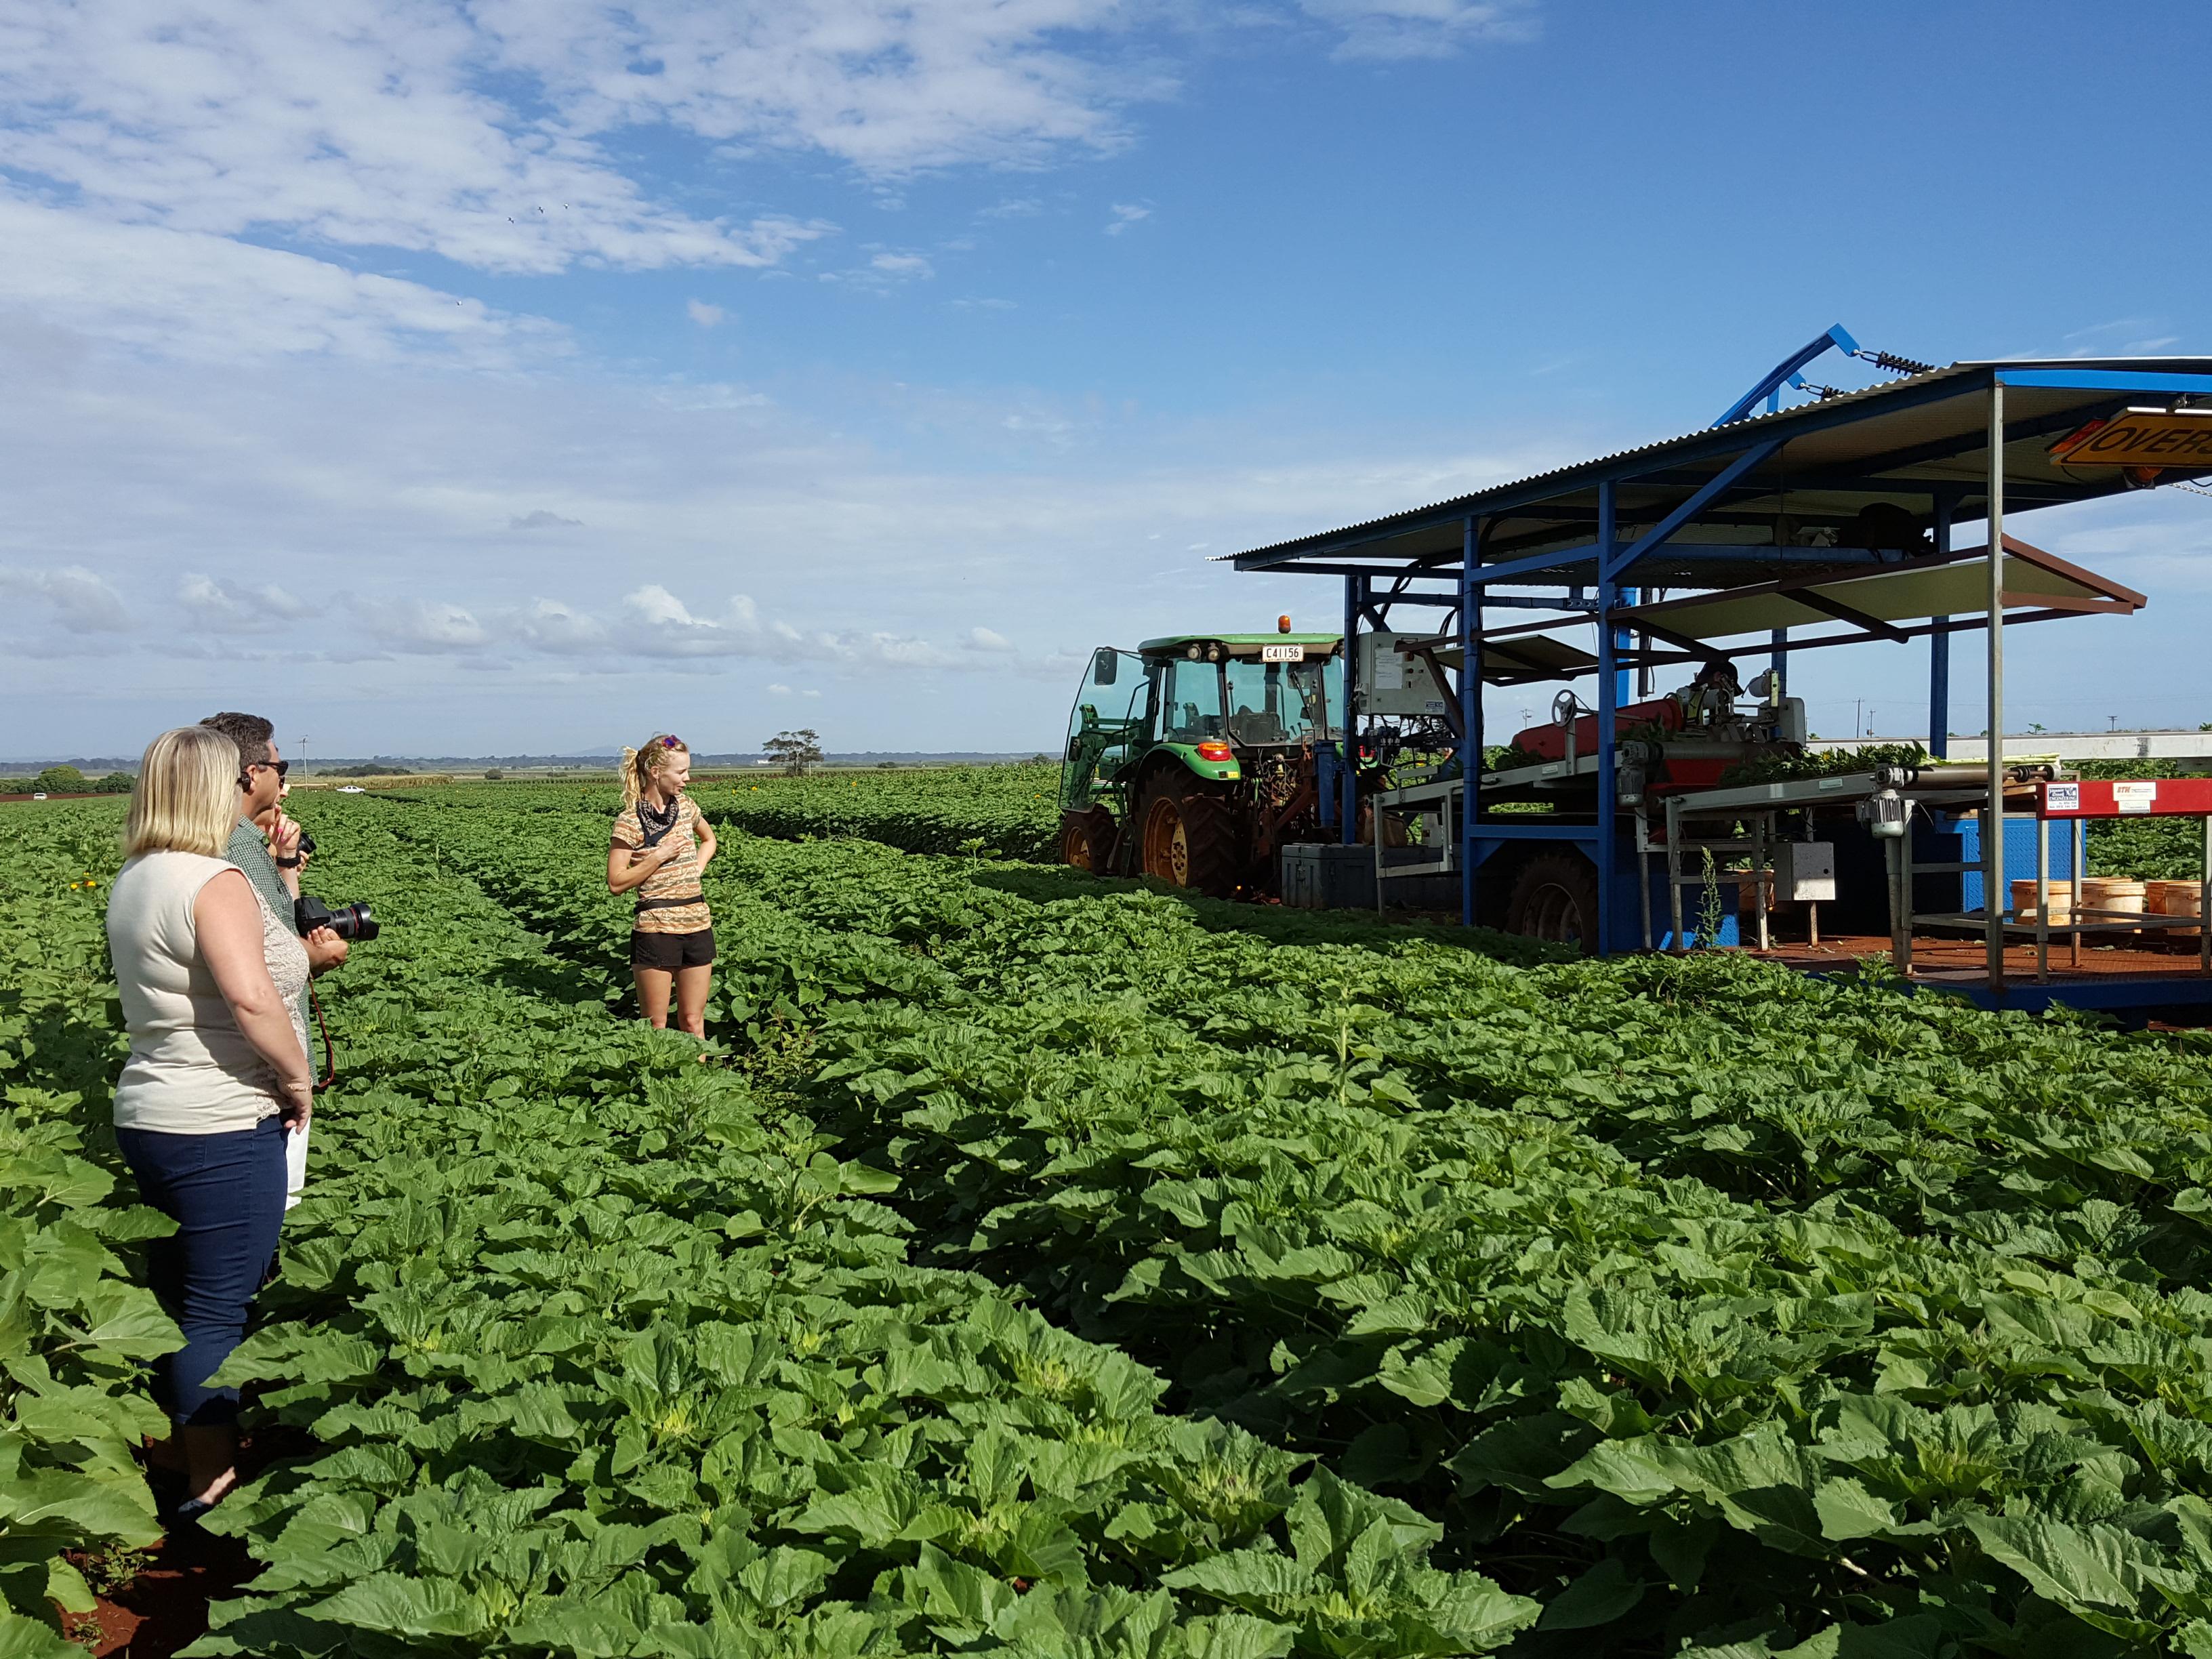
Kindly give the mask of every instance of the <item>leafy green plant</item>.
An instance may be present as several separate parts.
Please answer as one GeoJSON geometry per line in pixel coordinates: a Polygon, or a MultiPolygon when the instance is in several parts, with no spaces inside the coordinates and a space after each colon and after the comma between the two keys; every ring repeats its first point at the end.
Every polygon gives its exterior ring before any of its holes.
{"type": "MultiPolygon", "coordinates": [[[[1274,1653],[2145,1653],[2197,1650],[2212,1639],[2212,1073],[2202,1040],[1990,1015],[1890,984],[1803,979],[1730,954],[1559,963],[1525,943],[1239,909],[1001,862],[728,833],[708,884],[722,934],[713,1058],[618,1018],[628,910],[599,886],[609,792],[514,784],[307,803],[331,876],[400,919],[329,988],[347,1066],[262,1328],[236,1362],[260,1404],[319,1443],[216,1513],[264,1563],[206,1651],[1274,1653]]],[[[97,1086],[115,1039],[95,955],[97,898],[56,882],[36,920],[82,917],[68,951],[22,950],[13,971],[77,1021],[58,1041],[27,1033],[58,1091],[97,1086]]]]}

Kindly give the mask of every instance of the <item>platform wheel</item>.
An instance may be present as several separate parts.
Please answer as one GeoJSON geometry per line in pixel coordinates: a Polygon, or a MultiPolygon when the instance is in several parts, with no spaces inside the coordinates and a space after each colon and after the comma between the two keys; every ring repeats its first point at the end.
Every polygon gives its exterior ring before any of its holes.
{"type": "Polygon", "coordinates": [[[1595,952],[1598,941],[1598,887],[1595,870],[1588,860],[1572,853],[1540,854],[1524,865],[1515,880],[1507,908],[1507,931],[1522,936],[1574,945],[1586,954],[1595,952]]]}

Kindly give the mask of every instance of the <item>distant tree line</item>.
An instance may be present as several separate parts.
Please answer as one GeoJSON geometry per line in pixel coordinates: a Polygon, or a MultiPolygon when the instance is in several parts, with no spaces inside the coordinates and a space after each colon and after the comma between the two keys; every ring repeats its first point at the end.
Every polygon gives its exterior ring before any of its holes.
{"type": "Polygon", "coordinates": [[[34,776],[0,777],[0,793],[44,793],[53,794],[102,793],[128,794],[135,784],[133,775],[119,770],[90,780],[76,766],[58,765],[44,769],[34,776]]]}

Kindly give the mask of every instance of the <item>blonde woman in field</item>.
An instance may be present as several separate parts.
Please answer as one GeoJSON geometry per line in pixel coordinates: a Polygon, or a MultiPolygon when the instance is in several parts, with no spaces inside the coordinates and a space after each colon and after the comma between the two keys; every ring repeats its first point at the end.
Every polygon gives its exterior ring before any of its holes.
{"type": "Polygon", "coordinates": [[[684,793],[690,781],[690,758],[687,746],[673,735],[656,735],[641,749],[624,750],[622,773],[624,805],[614,824],[607,868],[610,891],[637,893],[631,956],[641,1012],[654,1029],[665,1029],[672,987],[679,1028],[702,1041],[714,950],[711,918],[701,880],[717,848],[716,837],[697,805],[684,793]]]}
{"type": "Polygon", "coordinates": [[[184,1481],[175,1517],[191,1519],[234,1487],[238,1390],[209,1382],[242,1338],[250,1305],[274,1261],[286,1199],[286,1127],[305,1127],[313,1111],[313,1073],[293,1008],[309,975],[308,950],[227,857],[244,787],[239,747],[229,735],[200,726],[163,732],[147,748],[131,801],[125,864],[111,888],[105,923],[131,1048],[112,1097],[116,1139],[146,1201],[176,1221],[176,1232],[146,1243],[149,1280],[185,1335],[185,1347],[156,1363],[155,1392],[176,1428],[174,1437],[149,1452],[154,1468],[184,1481]]]}

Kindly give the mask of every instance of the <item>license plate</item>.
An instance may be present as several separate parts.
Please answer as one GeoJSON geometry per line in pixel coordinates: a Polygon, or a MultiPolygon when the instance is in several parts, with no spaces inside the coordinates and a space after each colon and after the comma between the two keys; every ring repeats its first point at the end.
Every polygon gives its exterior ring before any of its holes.
{"type": "Polygon", "coordinates": [[[1261,650],[1261,661],[1268,663],[1297,663],[1304,661],[1305,648],[1303,644],[1264,644],[1261,650]]]}

